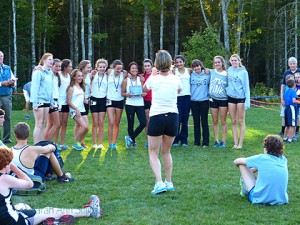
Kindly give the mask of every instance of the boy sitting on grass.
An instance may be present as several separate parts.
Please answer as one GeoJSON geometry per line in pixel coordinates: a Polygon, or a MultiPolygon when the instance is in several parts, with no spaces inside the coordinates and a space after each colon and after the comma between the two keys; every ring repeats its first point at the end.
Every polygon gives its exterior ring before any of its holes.
{"type": "Polygon", "coordinates": [[[100,218],[102,214],[101,206],[101,201],[99,197],[95,195],[91,196],[89,201],[85,208],[77,209],[71,209],[47,207],[40,209],[32,209],[26,205],[26,209],[22,209],[16,210],[12,203],[11,199],[12,193],[12,189],[28,189],[32,187],[33,183],[29,177],[15,165],[12,163],[13,155],[12,151],[2,146],[0,148],[0,210],[1,208],[0,218],[1,224],[13,224],[34,225],[39,224],[43,221],[43,224],[73,224],[75,217],[87,217],[100,218]],[[18,178],[7,174],[10,170],[17,175],[18,178]]]}
{"type": "Polygon", "coordinates": [[[234,164],[239,168],[241,175],[240,181],[241,189],[240,195],[244,196],[248,195],[248,200],[252,203],[260,204],[280,205],[288,203],[289,199],[287,194],[288,178],[287,159],[283,155],[283,141],[281,137],[277,135],[267,135],[264,141],[264,154],[257,155],[246,158],[238,158],[234,160],[234,164]],[[257,172],[258,174],[257,176],[253,175],[257,172]]]}
{"type": "Polygon", "coordinates": [[[17,144],[11,148],[13,152],[14,156],[13,163],[25,172],[29,174],[40,176],[44,182],[49,163],[51,164],[54,171],[57,175],[57,180],[60,182],[67,182],[74,181],[74,178],[70,178],[65,175],[62,171],[58,161],[54,153],[56,149],[55,145],[50,144],[45,146],[30,146],[26,143],[30,133],[30,128],[28,124],[23,122],[19,122],[14,129],[14,134],[17,141],[17,144]]]}

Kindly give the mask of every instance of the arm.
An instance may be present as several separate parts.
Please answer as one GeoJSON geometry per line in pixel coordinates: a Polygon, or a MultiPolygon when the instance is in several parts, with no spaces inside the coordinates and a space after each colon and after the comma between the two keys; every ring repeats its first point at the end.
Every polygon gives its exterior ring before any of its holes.
{"type": "Polygon", "coordinates": [[[245,109],[246,110],[250,108],[250,93],[249,78],[248,72],[245,69],[245,75],[243,77],[242,82],[243,88],[245,92],[245,96],[246,98],[244,107],[245,109]]]}
{"type": "Polygon", "coordinates": [[[128,94],[126,90],[127,84],[127,79],[125,78],[122,83],[122,96],[125,97],[129,97],[129,98],[133,96],[129,93],[128,94]]]}
{"type": "Polygon", "coordinates": [[[32,77],[31,92],[31,101],[33,105],[33,109],[36,110],[37,110],[38,106],[38,95],[40,80],[41,76],[40,75],[40,71],[37,70],[32,73],[32,77]]]}
{"type": "Polygon", "coordinates": [[[238,158],[234,160],[233,163],[238,167],[240,165],[246,165],[246,158],[238,158]]]}
{"type": "Polygon", "coordinates": [[[30,151],[35,151],[39,154],[37,155],[43,154],[47,154],[53,152],[55,152],[56,148],[53,144],[49,144],[45,146],[32,146],[30,147],[30,151]]]}
{"type": "Polygon", "coordinates": [[[298,104],[300,104],[300,100],[298,100],[295,98],[292,99],[293,103],[298,104]]]}
{"type": "Polygon", "coordinates": [[[285,105],[283,97],[285,86],[284,84],[281,84],[280,94],[281,98],[281,102],[282,106],[286,106],[285,105]]]}
{"type": "Polygon", "coordinates": [[[73,104],[71,100],[72,98],[72,96],[74,89],[73,87],[70,87],[67,92],[67,103],[69,106],[70,107],[76,111],[76,115],[79,115],[80,117],[81,114],[78,108],[73,104]]]}
{"type": "Polygon", "coordinates": [[[33,181],[22,171],[15,165],[11,162],[10,164],[10,168],[13,173],[15,173],[18,178],[8,175],[7,174],[6,181],[6,182],[9,188],[24,189],[28,189],[33,187],[33,181]]]}

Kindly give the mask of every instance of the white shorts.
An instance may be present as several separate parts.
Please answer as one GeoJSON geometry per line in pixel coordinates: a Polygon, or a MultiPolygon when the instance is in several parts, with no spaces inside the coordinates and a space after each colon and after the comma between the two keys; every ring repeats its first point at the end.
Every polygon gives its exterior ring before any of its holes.
{"type": "Polygon", "coordinates": [[[25,98],[26,103],[27,102],[30,102],[30,98],[29,93],[25,90],[23,90],[23,94],[25,98]]]}
{"type": "Polygon", "coordinates": [[[280,115],[281,117],[285,117],[285,106],[280,105],[280,115]]]}

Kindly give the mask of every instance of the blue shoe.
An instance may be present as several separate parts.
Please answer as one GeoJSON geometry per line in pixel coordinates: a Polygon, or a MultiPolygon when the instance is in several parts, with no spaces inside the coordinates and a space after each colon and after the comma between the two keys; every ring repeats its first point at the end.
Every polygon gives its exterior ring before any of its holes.
{"type": "Polygon", "coordinates": [[[167,191],[165,183],[161,182],[157,182],[154,187],[154,188],[151,192],[151,194],[155,194],[154,195],[162,193],[167,191]]]}
{"type": "Polygon", "coordinates": [[[30,117],[31,116],[27,115],[26,114],[25,119],[30,119],[30,117]]]}
{"type": "Polygon", "coordinates": [[[166,187],[167,192],[168,191],[174,191],[174,186],[172,182],[167,182],[166,179],[164,183],[166,187]]]}
{"type": "Polygon", "coordinates": [[[188,145],[186,144],[182,144],[182,147],[188,147],[188,145]]]}
{"type": "Polygon", "coordinates": [[[224,148],[226,147],[226,143],[222,141],[221,141],[219,145],[219,147],[224,148]]]}
{"type": "Polygon", "coordinates": [[[68,145],[64,143],[65,144],[61,145],[60,146],[62,150],[66,150],[69,149],[68,145]]]}
{"type": "Polygon", "coordinates": [[[82,146],[81,145],[79,142],[75,142],[75,144],[74,142],[72,146],[73,148],[74,149],[78,151],[80,151],[84,150],[84,147],[82,146]]]}
{"type": "Polygon", "coordinates": [[[297,141],[298,140],[296,136],[295,135],[292,139],[293,141],[297,141]]]}
{"type": "Polygon", "coordinates": [[[126,148],[130,148],[131,144],[132,146],[132,141],[130,137],[131,136],[125,136],[125,140],[126,148]]]}
{"type": "Polygon", "coordinates": [[[61,145],[55,144],[58,151],[61,151],[63,149],[59,146],[61,145]]]}
{"type": "Polygon", "coordinates": [[[145,142],[145,148],[149,149],[148,148],[148,142],[145,142]]]}
{"type": "Polygon", "coordinates": [[[137,148],[137,144],[135,143],[133,143],[132,146],[133,148],[137,148]]]}
{"type": "Polygon", "coordinates": [[[177,143],[175,143],[171,146],[174,147],[179,147],[179,144],[177,143]]]}
{"type": "Polygon", "coordinates": [[[216,140],[213,147],[216,148],[220,146],[220,143],[217,141],[216,140]]]}
{"type": "Polygon", "coordinates": [[[109,144],[109,148],[112,149],[114,148],[114,144],[109,144]]]}

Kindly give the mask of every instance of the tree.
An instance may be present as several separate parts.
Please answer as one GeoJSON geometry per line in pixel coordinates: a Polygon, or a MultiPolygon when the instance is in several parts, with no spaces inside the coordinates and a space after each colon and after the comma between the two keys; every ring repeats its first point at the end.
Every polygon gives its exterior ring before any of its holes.
{"type": "Polygon", "coordinates": [[[88,60],[89,58],[90,62],[93,62],[92,58],[93,54],[93,42],[92,38],[93,32],[93,4],[94,3],[90,2],[88,4],[88,60]]]}
{"type": "Polygon", "coordinates": [[[32,57],[31,61],[32,63],[32,67],[34,67],[36,63],[36,59],[35,46],[35,0],[31,0],[32,13],[31,16],[32,16],[31,19],[31,49],[32,57]]]}
{"type": "Polygon", "coordinates": [[[80,0],[80,8],[81,24],[81,39],[82,55],[82,59],[83,59],[87,58],[85,56],[85,32],[84,19],[84,15],[83,0],[80,0]]]}
{"type": "Polygon", "coordinates": [[[222,14],[223,25],[224,41],[224,45],[226,50],[225,55],[225,57],[227,60],[230,52],[230,40],[228,28],[228,9],[230,2],[230,0],[221,0],[222,14]]]}
{"type": "Polygon", "coordinates": [[[164,0],[161,0],[160,5],[161,6],[160,11],[160,49],[163,49],[163,43],[164,27],[164,0]]]}
{"type": "Polygon", "coordinates": [[[174,40],[175,44],[174,49],[174,54],[177,55],[178,55],[179,45],[179,0],[176,0],[175,3],[175,28],[174,33],[175,35],[174,40]]]}
{"type": "Polygon", "coordinates": [[[13,43],[14,49],[13,47],[14,51],[14,59],[13,72],[15,76],[19,75],[17,73],[17,39],[16,22],[16,7],[15,2],[16,1],[12,0],[12,6],[13,22],[13,43]]]}

